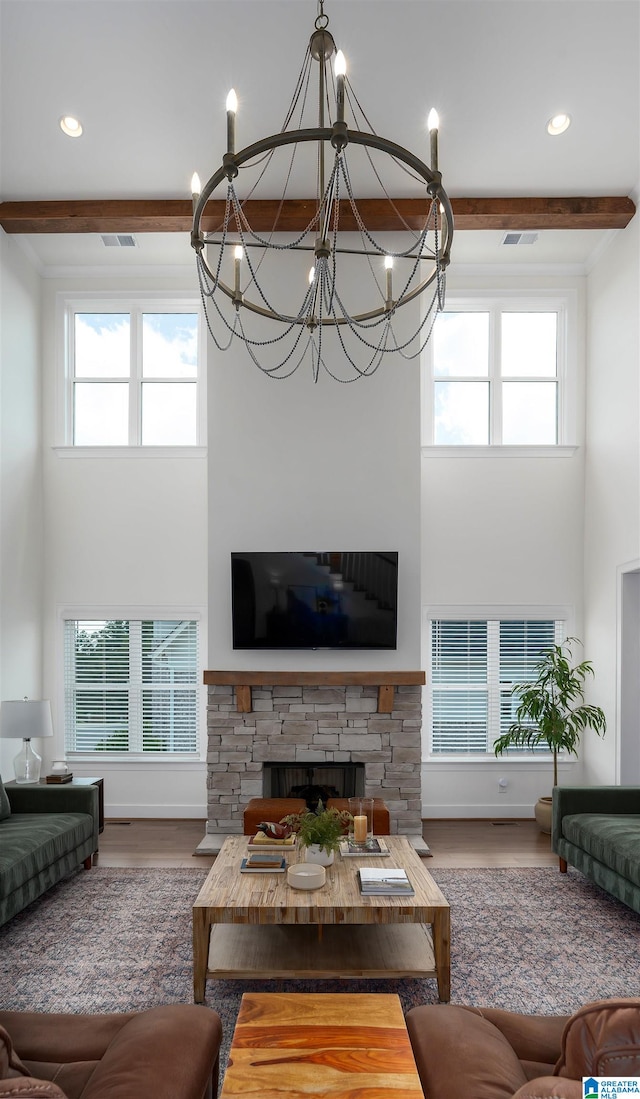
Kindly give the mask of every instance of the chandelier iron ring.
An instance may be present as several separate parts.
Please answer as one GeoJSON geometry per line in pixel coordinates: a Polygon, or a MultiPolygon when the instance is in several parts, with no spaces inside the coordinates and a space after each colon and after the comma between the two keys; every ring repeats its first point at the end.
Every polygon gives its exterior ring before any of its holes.
{"type": "MultiPolygon", "coordinates": [[[[338,156],[347,142],[375,149],[403,163],[423,180],[431,200],[439,205],[442,222],[440,232],[440,247],[437,261],[424,279],[394,304],[398,308],[414,300],[443,273],[449,263],[454,228],[453,213],[450,200],[442,185],[441,172],[432,169],[413,153],[394,142],[380,136],[359,130],[350,130],[335,123],[330,127],[315,127],[280,132],[264,138],[237,152],[224,154],[222,166],[214,173],[203,187],[194,210],[191,243],[214,288],[221,291],[238,306],[238,289],[226,285],[208,264],[205,251],[207,243],[220,243],[203,236],[201,225],[207,204],[224,180],[229,182],[238,174],[239,168],[256,157],[289,145],[309,142],[332,143],[338,156]]],[[[359,323],[377,318],[389,311],[385,305],[349,318],[341,316],[325,315],[317,320],[321,326],[332,327],[342,324],[359,323]]],[[[284,316],[243,296],[242,307],[256,314],[288,324],[308,324],[305,316],[284,316]]],[[[433,258],[425,255],[424,260],[433,258]]]]}

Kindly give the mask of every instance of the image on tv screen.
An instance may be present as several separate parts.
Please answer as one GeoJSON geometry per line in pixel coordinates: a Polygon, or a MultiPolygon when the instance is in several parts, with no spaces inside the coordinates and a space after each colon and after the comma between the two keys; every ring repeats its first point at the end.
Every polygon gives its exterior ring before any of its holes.
{"type": "Polygon", "coordinates": [[[397,596],[398,552],[235,552],[231,554],[233,647],[237,649],[303,649],[336,648],[396,649],[397,629],[397,596]]]}

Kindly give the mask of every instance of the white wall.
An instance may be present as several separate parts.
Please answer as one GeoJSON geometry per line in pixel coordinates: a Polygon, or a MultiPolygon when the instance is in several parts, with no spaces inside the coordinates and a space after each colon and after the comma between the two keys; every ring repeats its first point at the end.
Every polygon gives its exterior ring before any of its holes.
{"type": "Polygon", "coordinates": [[[616,643],[618,628],[617,615],[621,567],[640,558],[640,361],[638,304],[640,300],[640,232],[637,215],[625,231],[619,233],[588,278],[587,446],[586,455],[585,527],[585,646],[588,657],[593,661],[595,676],[589,699],[603,708],[608,718],[608,732],[603,740],[593,737],[585,740],[585,781],[596,784],[630,781],[618,768],[620,728],[617,701],[620,667],[616,643]]]}
{"type": "MultiPolygon", "coordinates": [[[[0,230],[0,639],[0,699],[43,698],[42,667],[42,519],[42,492],[40,426],[41,407],[40,368],[40,278],[16,241],[0,230]]],[[[0,772],[7,780],[14,778],[12,762],[20,747],[20,741],[0,741],[0,772]]]]}
{"type": "MultiPolygon", "coordinates": [[[[419,373],[417,365],[390,356],[374,376],[344,386],[323,375],[315,386],[307,368],[280,383],[262,375],[240,347],[213,357],[208,389],[209,417],[209,667],[219,669],[420,669],[419,434],[419,373]],[[398,550],[399,554],[398,648],[392,651],[234,652],[231,645],[230,552],[251,550],[306,551],[398,550]]],[[[412,306],[406,306],[399,328],[411,321],[412,306]]]]}
{"type": "MultiPolygon", "coordinates": [[[[88,290],[87,282],[46,280],[44,292],[44,329],[47,335],[44,356],[44,400],[47,413],[44,421],[45,559],[44,633],[45,639],[44,678],[55,704],[54,715],[55,736],[49,752],[50,759],[63,755],[62,611],[125,614],[147,613],[154,608],[202,614],[206,661],[207,551],[206,458],[204,448],[198,457],[81,457],[55,448],[56,368],[59,294],[88,290]]],[[[205,763],[102,762],[73,763],[74,774],[105,776],[105,813],[111,817],[206,817],[206,772],[205,763]]],[[[191,280],[148,281],[96,281],[89,287],[96,297],[105,292],[172,292],[195,289],[191,280]]],[[[201,714],[204,733],[206,691],[201,687],[201,714]]]]}
{"type": "MultiPolygon", "coordinates": [[[[583,586],[582,556],[584,449],[583,445],[563,456],[512,457],[501,453],[481,456],[453,456],[426,450],[422,459],[422,595],[425,632],[423,666],[427,667],[428,641],[425,627],[428,615],[473,606],[481,617],[490,608],[504,608],[505,616],[519,608],[565,611],[570,631],[580,630],[583,586]]],[[[551,793],[552,771],[550,763],[541,760],[519,761],[506,759],[461,762],[428,757],[427,729],[423,726],[423,817],[531,817],[537,797],[551,793]],[[500,778],[507,778],[507,787],[497,785],[500,778]]],[[[576,388],[577,424],[575,442],[583,444],[582,411],[584,404],[584,280],[475,278],[466,280],[462,290],[566,290],[577,296],[577,315],[573,334],[577,345],[576,388]]],[[[561,781],[574,781],[580,766],[572,762],[564,765],[561,781]]]]}
{"type": "Polygon", "coordinates": [[[620,585],[620,596],[618,608],[618,696],[619,700],[617,728],[619,741],[618,772],[625,784],[640,785],[640,677],[638,673],[640,666],[640,560],[618,570],[618,577],[620,585]]]}

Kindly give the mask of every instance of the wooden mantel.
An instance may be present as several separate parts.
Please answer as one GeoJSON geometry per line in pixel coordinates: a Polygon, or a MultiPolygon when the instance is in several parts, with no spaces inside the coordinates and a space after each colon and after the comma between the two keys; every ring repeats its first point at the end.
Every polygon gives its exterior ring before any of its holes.
{"type": "Polygon", "coordinates": [[[424,671],[382,671],[378,672],[358,671],[225,671],[205,670],[202,676],[205,686],[230,685],[234,687],[238,712],[247,713],[252,711],[251,687],[259,686],[378,686],[378,713],[392,713],[395,686],[406,685],[424,685],[426,680],[424,671]]]}

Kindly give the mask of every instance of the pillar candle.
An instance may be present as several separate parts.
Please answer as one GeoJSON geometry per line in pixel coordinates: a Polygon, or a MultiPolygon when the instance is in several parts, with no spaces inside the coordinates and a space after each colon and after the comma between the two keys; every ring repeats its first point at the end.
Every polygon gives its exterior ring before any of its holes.
{"type": "Polygon", "coordinates": [[[235,119],[237,108],[237,98],[234,88],[228,94],[226,102],[227,120],[227,152],[231,154],[235,153],[235,119]]]}
{"type": "Polygon", "coordinates": [[[337,51],[335,66],[336,80],[337,112],[337,122],[344,122],[345,94],[345,84],[346,62],[342,51],[337,51]]]}
{"type": "Polygon", "coordinates": [[[436,110],[432,109],[429,114],[428,121],[428,125],[430,136],[430,150],[431,168],[434,172],[438,170],[438,136],[439,118],[436,110]]]}
{"type": "Polygon", "coordinates": [[[367,819],[366,815],[361,815],[357,816],[354,816],[353,825],[354,823],[354,841],[357,843],[365,843],[367,839],[367,819]]]}

